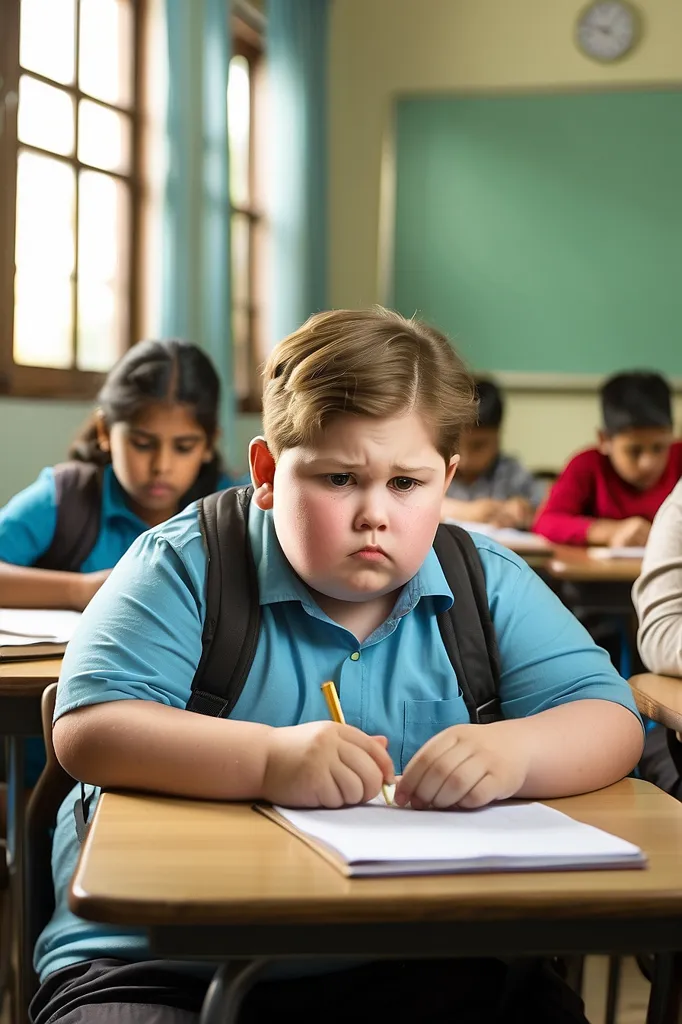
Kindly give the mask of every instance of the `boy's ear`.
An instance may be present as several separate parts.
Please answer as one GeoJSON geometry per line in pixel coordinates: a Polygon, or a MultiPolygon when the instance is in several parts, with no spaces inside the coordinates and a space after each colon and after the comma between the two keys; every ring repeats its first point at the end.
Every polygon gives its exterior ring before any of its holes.
{"type": "Polygon", "coordinates": [[[109,430],[107,426],[103,411],[100,408],[95,414],[95,426],[98,445],[99,449],[104,452],[109,452],[110,446],[109,430]]]}
{"type": "Polygon", "coordinates": [[[600,429],[598,431],[598,444],[597,446],[600,453],[604,455],[608,455],[610,451],[610,437],[604,430],[600,429]]]}
{"type": "Polygon", "coordinates": [[[445,494],[451,483],[455,475],[458,464],[460,460],[460,455],[456,453],[450,460],[446,472],[444,487],[444,494],[445,494]]]}
{"type": "Polygon", "coordinates": [[[254,492],[253,500],[257,507],[265,511],[273,508],[273,493],[275,470],[275,462],[264,438],[259,436],[250,441],[249,452],[249,463],[254,492]]]}

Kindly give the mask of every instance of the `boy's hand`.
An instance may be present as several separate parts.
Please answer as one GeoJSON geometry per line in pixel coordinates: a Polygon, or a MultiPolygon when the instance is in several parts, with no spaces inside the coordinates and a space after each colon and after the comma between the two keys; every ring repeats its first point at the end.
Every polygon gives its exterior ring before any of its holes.
{"type": "Polygon", "coordinates": [[[467,521],[485,523],[490,523],[497,526],[497,517],[501,515],[503,508],[503,502],[492,499],[483,498],[474,500],[467,504],[467,521]]]}
{"type": "Polygon", "coordinates": [[[355,727],[325,721],[273,729],[270,738],[263,783],[262,797],[271,802],[294,806],[334,808],[366,802],[379,794],[383,781],[392,782],[395,777],[392,761],[386,750],[386,737],[371,737],[355,727]]]}
{"type": "Polygon", "coordinates": [[[529,768],[530,756],[526,748],[516,741],[511,731],[504,736],[504,742],[500,745],[500,730],[484,725],[463,724],[450,727],[430,739],[412,758],[397,785],[394,800],[399,806],[404,806],[409,802],[414,809],[420,810],[430,807],[442,809],[458,806],[465,808],[478,808],[497,800],[513,797],[523,787],[529,768]]]}
{"type": "Polygon", "coordinates": [[[507,527],[511,527],[519,529],[527,529],[531,524],[533,517],[533,509],[531,505],[525,498],[519,497],[513,497],[503,502],[499,516],[497,525],[507,527]]]}
{"type": "Polygon", "coordinates": [[[614,532],[611,537],[609,546],[615,547],[644,546],[647,541],[651,527],[651,523],[644,518],[635,516],[624,520],[614,532]]]}

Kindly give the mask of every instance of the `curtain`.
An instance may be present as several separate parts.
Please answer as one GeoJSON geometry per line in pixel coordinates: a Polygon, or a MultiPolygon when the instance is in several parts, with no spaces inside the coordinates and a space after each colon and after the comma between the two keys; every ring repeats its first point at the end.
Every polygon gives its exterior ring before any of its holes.
{"type": "Polygon", "coordinates": [[[326,307],[327,278],[327,66],[328,0],[269,0],[267,7],[266,45],[271,123],[268,169],[272,249],[269,335],[275,342],[294,330],[311,314],[326,307]]]}
{"type": "Polygon", "coordinates": [[[168,52],[167,159],[162,237],[162,329],[164,336],[180,336],[199,343],[212,358],[221,379],[223,395],[220,422],[222,433],[221,447],[228,461],[238,466],[245,460],[236,450],[235,401],[233,382],[230,319],[230,214],[227,115],[227,88],[230,54],[229,3],[225,0],[164,0],[168,52]]]}

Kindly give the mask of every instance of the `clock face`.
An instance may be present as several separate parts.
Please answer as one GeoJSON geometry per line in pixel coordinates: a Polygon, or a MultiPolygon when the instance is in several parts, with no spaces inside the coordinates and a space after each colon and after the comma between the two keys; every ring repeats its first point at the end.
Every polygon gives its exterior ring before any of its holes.
{"type": "Polygon", "coordinates": [[[594,59],[607,62],[619,59],[631,50],[636,40],[638,31],[638,21],[635,9],[624,0],[600,0],[588,7],[579,18],[576,33],[577,43],[584,53],[594,59]]]}

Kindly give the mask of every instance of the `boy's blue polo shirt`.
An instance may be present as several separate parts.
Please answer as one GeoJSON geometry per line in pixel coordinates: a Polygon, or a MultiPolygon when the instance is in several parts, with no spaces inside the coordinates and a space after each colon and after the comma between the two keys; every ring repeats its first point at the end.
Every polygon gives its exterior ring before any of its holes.
{"type": "MultiPolygon", "coordinates": [[[[49,548],[55,533],[57,522],[57,503],[56,488],[53,467],[44,469],[33,483],[13,497],[0,511],[0,560],[19,566],[32,567],[49,548]]],[[[84,573],[112,569],[137,537],[150,527],[128,507],[125,492],[115,476],[112,466],[108,464],[103,471],[100,529],[95,545],[79,570],[84,573]]],[[[223,489],[237,482],[224,475],[219,479],[219,489],[223,489]]]]}
{"type": "MultiPolygon", "coordinates": [[[[440,636],[435,614],[455,601],[432,550],[417,575],[405,586],[390,617],[363,644],[326,616],[292,571],[278,544],[271,515],[251,506],[249,532],[259,579],[262,624],[255,660],[232,717],[281,727],[329,717],[319,685],[328,678],[335,680],[348,722],[372,734],[386,734],[397,771],[401,772],[409,759],[430,737],[448,726],[470,720],[440,636]]],[[[110,700],[143,699],[184,709],[200,655],[205,606],[206,556],[194,506],[139,538],[88,607],[65,657],[54,718],[77,708],[110,700]]],[[[500,697],[505,718],[523,717],[566,702],[588,698],[613,700],[638,715],[629,687],[615,672],[605,652],[595,646],[586,631],[521,559],[484,536],[473,535],[484,567],[490,608],[498,640],[501,662],[500,697]]],[[[72,813],[74,792],[60,810],[53,853],[57,909],[36,947],[36,965],[41,977],[77,961],[98,957],[143,958],[149,955],[143,933],[103,927],[76,918],[66,908],[66,893],[78,852],[72,813]]]]}

